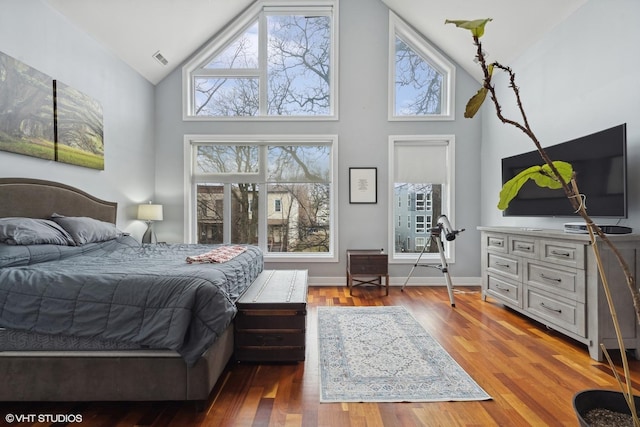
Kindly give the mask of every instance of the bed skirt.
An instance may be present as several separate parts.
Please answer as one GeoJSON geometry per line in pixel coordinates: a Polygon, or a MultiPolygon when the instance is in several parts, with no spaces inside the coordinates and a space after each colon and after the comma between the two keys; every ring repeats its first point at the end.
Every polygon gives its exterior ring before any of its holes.
{"type": "Polygon", "coordinates": [[[164,350],[87,352],[0,352],[0,397],[0,401],[156,401],[181,400],[206,401],[209,395],[233,354],[233,324],[223,334],[190,369],[178,353],[164,350]]]}

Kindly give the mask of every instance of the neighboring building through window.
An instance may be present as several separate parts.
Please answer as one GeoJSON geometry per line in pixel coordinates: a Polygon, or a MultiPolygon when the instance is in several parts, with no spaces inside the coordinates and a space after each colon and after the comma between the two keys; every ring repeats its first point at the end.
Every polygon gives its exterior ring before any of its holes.
{"type": "Polygon", "coordinates": [[[390,11],[389,26],[390,39],[389,44],[389,120],[454,120],[454,100],[455,66],[426,41],[423,37],[409,26],[399,17],[390,11]]]}
{"type": "Polygon", "coordinates": [[[334,218],[335,152],[336,137],[278,136],[271,140],[267,136],[250,135],[246,136],[185,136],[185,158],[189,165],[185,180],[188,192],[188,241],[200,243],[243,243],[257,245],[264,249],[267,255],[278,255],[286,258],[314,256],[320,258],[332,258],[335,254],[334,218]]]}
{"type": "Polygon", "coordinates": [[[209,119],[289,117],[322,118],[336,117],[337,57],[337,16],[335,1],[327,0],[301,0],[288,2],[258,1],[183,67],[184,101],[184,119],[209,119]]]}
{"type": "MultiPolygon", "coordinates": [[[[434,219],[445,213],[451,221],[455,214],[453,205],[454,183],[454,137],[450,135],[444,136],[389,136],[390,180],[390,198],[395,199],[410,200],[411,203],[390,206],[389,216],[407,219],[406,223],[398,222],[390,231],[389,246],[393,248],[392,260],[414,260],[426,245],[424,259],[439,259],[438,248],[434,241],[430,241],[431,229],[435,226],[434,219]]],[[[446,249],[452,249],[450,242],[445,242],[446,249]]],[[[452,258],[453,253],[447,253],[448,257],[452,258]]]]}

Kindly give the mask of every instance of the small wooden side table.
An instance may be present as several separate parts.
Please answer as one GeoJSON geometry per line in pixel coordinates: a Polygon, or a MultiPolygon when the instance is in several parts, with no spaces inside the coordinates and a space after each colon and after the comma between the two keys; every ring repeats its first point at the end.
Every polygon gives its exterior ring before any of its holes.
{"type": "Polygon", "coordinates": [[[379,250],[347,249],[347,285],[350,289],[351,296],[354,287],[366,284],[371,284],[380,287],[385,287],[387,296],[389,292],[388,256],[379,250]],[[366,277],[371,280],[358,279],[357,277],[366,277]],[[383,285],[382,281],[382,277],[386,278],[383,285]]]}

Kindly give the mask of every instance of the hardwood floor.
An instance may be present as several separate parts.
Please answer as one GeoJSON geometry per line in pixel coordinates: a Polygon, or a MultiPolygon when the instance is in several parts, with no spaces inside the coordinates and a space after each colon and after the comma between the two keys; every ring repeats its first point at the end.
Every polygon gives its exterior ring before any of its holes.
{"type": "MultiPolygon", "coordinates": [[[[82,417],[82,423],[37,423],[35,419],[29,422],[6,424],[25,426],[181,426],[463,426],[577,426],[571,400],[575,392],[589,388],[617,388],[608,366],[590,359],[586,347],[502,307],[493,300],[482,302],[477,288],[458,288],[455,308],[450,307],[445,287],[407,287],[404,292],[393,286],[388,297],[381,289],[357,288],[351,298],[347,288],[342,287],[313,287],[308,291],[307,354],[305,363],[264,365],[232,363],[212,394],[205,410],[198,413],[192,404],[180,402],[104,403],[0,403],[0,426],[8,415],[48,414],[52,416],[68,414],[82,417]],[[472,377],[494,399],[477,402],[397,403],[319,403],[317,339],[317,307],[327,305],[357,306],[378,305],[403,305],[472,377]]],[[[640,390],[640,362],[631,359],[635,388],[640,390]]]]}

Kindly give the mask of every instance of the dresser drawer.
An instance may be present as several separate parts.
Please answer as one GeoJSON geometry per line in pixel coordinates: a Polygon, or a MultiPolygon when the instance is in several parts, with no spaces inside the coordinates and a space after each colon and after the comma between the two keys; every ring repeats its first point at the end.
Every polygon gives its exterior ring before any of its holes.
{"type": "Polygon", "coordinates": [[[488,275],[487,280],[487,289],[486,293],[506,303],[522,308],[523,306],[522,300],[521,285],[517,283],[513,283],[503,278],[496,276],[488,275]]]}
{"type": "Polygon", "coordinates": [[[586,337],[585,306],[584,304],[569,300],[532,288],[527,288],[525,299],[525,310],[538,318],[543,319],[551,325],[557,326],[563,329],[576,334],[582,337],[586,337]]]}
{"type": "Polygon", "coordinates": [[[538,256],[537,243],[536,239],[523,236],[511,236],[509,239],[509,254],[516,255],[528,258],[537,258],[538,256]]]}
{"type": "Polygon", "coordinates": [[[514,280],[521,281],[522,277],[520,262],[517,258],[499,254],[487,253],[487,270],[492,273],[497,273],[508,277],[514,280]]]}
{"type": "Polygon", "coordinates": [[[508,236],[500,234],[492,234],[486,233],[488,234],[484,234],[485,241],[483,243],[486,248],[490,251],[500,253],[508,253],[508,236]]]}
{"type": "Polygon", "coordinates": [[[554,294],[559,295],[578,302],[584,303],[586,294],[585,289],[585,274],[584,270],[565,268],[559,266],[555,267],[547,265],[542,265],[535,262],[527,262],[524,271],[525,278],[524,281],[529,287],[535,287],[554,294]]]}
{"type": "Polygon", "coordinates": [[[582,244],[567,242],[543,240],[539,243],[541,244],[541,261],[548,262],[581,269],[584,269],[585,265],[585,246],[582,244]]]}

